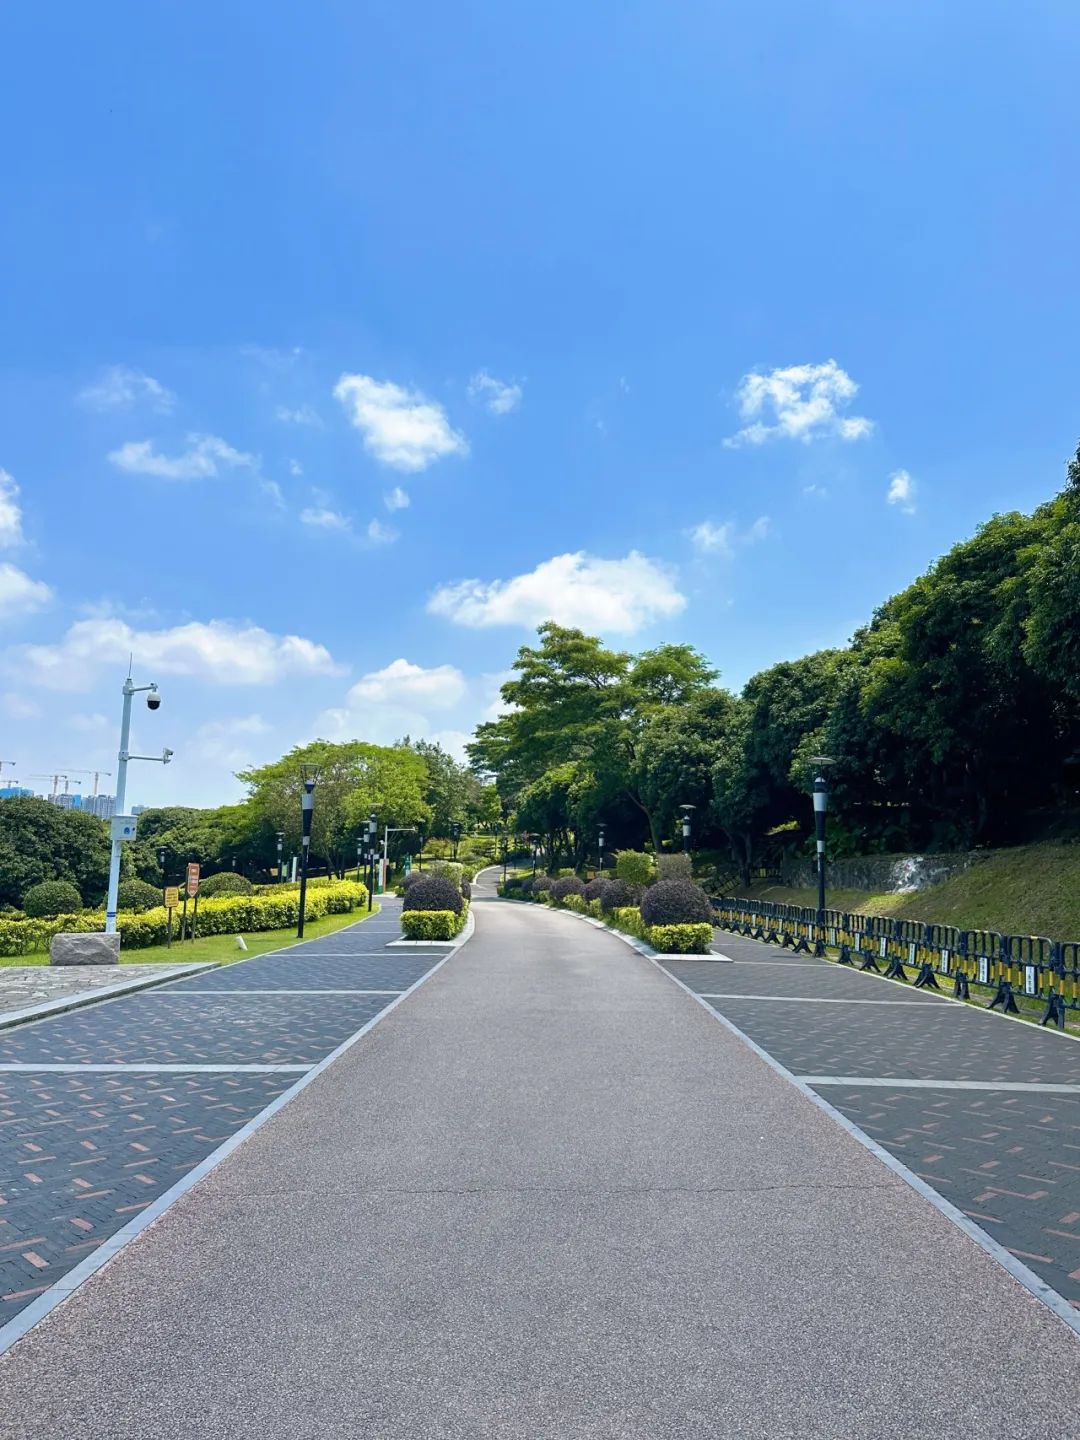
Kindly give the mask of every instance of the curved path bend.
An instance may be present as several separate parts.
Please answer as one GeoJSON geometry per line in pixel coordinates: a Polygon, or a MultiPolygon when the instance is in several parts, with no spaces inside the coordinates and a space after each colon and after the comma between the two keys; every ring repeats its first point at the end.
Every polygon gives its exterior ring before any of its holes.
{"type": "Polygon", "coordinates": [[[327,1437],[551,1437],[766,1437],[770,1440],[1080,1436],[1080,1351],[1075,1334],[970,1240],[646,958],[573,917],[494,901],[480,885],[475,937],[0,1361],[0,1434],[41,1439],[323,1440],[327,1437]]]}

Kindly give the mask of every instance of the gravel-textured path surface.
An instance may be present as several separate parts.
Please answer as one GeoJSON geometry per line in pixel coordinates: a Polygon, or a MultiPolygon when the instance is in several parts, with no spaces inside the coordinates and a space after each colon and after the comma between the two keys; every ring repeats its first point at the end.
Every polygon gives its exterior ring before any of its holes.
{"type": "Polygon", "coordinates": [[[552,1437],[765,1437],[769,1440],[953,1440],[1080,1436],[1080,1351],[1074,1334],[933,1208],[644,958],[572,917],[478,899],[476,937],[0,1362],[0,1411],[11,1434],[53,1440],[122,1435],[128,1440],[317,1440],[333,1437],[552,1437]]]}

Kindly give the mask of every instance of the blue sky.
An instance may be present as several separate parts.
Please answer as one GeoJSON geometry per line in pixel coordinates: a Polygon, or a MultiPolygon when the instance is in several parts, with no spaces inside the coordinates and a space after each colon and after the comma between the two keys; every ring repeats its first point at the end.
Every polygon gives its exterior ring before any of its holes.
{"type": "Polygon", "coordinates": [[[210,5],[7,6],[0,29],[7,66],[0,115],[6,141],[0,250],[0,754],[17,774],[114,765],[120,684],[132,649],[136,678],[162,684],[163,709],[137,718],[138,749],[175,748],[171,767],[138,767],[131,801],[216,804],[241,793],[230,772],[317,734],[388,741],[407,730],[459,743],[491,708],[516,649],[547,614],[634,649],[677,638],[700,646],[733,686],[773,661],[844,641],[880,602],[996,509],[1030,508],[1058,488],[1080,429],[1076,359],[1080,149],[1074,109],[1080,14],[1072,4],[659,3],[210,5]]]}

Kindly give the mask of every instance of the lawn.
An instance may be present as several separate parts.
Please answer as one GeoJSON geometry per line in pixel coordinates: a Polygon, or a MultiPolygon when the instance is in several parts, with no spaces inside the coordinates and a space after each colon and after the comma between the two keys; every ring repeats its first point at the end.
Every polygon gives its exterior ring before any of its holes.
{"type": "MultiPolygon", "coordinates": [[[[213,962],[223,964],[280,949],[296,943],[295,926],[280,930],[254,932],[244,937],[247,950],[239,949],[236,935],[215,935],[182,944],[175,940],[171,947],[160,945],[121,951],[121,963],[146,964],[213,962]]],[[[364,909],[307,921],[304,940],[321,938],[368,918],[368,911],[364,909]]],[[[0,957],[0,966],[48,965],[48,954],[43,952],[22,956],[0,957]]],[[[371,914],[380,912],[377,901],[371,914]]]]}

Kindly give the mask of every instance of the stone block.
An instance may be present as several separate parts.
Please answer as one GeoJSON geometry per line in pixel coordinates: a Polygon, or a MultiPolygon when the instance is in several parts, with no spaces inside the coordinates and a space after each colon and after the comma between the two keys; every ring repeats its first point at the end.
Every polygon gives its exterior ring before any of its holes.
{"type": "Polygon", "coordinates": [[[119,963],[120,937],[118,933],[89,932],[77,933],[60,933],[51,938],[49,955],[50,965],[59,966],[86,965],[114,965],[119,963]]]}

